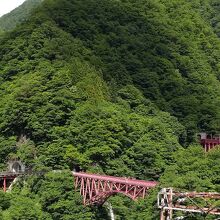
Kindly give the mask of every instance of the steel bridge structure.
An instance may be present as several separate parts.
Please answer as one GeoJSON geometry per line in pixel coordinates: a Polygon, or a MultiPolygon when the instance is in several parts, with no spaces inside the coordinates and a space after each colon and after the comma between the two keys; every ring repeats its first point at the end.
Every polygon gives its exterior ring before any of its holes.
{"type": "MultiPolygon", "coordinates": [[[[159,185],[159,182],[153,181],[139,180],[130,178],[110,176],[80,172],[76,172],[72,171],[72,175],[74,176],[74,180],[75,190],[79,190],[80,193],[83,198],[83,205],[96,205],[98,206],[103,205],[110,196],[120,193],[128,197],[133,200],[136,200],[140,198],[145,198],[149,193],[149,191],[159,185]]],[[[220,215],[220,193],[212,192],[180,192],[171,188],[163,188],[158,194],[157,203],[158,207],[161,211],[160,220],[170,220],[174,219],[174,212],[176,211],[192,213],[200,213],[205,216],[208,215],[220,215]]],[[[8,188],[17,177],[25,175],[25,173],[13,172],[0,172],[0,184],[5,193],[8,188]]],[[[181,219],[184,219],[183,215],[181,219]]]]}
{"type": "Polygon", "coordinates": [[[2,191],[6,192],[8,188],[11,184],[18,176],[21,176],[25,173],[15,172],[0,172],[0,187],[4,190],[2,191]]]}
{"type": "Polygon", "coordinates": [[[139,198],[143,198],[147,195],[149,190],[157,186],[159,182],[151,181],[139,180],[127,178],[101,175],[93,174],[72,172],[75,180],[75,189],[79,189],[81,194],[83,198],[83,205],[101,205],[111,196],[120,193],[125,195],[133,200],[137,200],[139,198]]]}
{"type": "Polygon", "coordinates": [[[220,210],[219,203],[216,203],[217,200],[220,200],[220,193],[212,192],[179,192],[175,190],[172,188],[163,188],[158,194],[158,206],[161,210],[160,220],[170,220],[174,219],[173,217],[173,213],[174,211],[178,211],[192,213],[200,213],[205,216],[208,215],[220,215],[220,210]],[[212,205],[214,204],[218,204],[218,206],[212,205]]]}

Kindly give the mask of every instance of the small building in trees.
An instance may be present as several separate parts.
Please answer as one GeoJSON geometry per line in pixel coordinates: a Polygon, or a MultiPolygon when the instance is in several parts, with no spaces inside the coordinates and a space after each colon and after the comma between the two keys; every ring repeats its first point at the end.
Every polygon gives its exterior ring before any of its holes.
{"type": "Polygon", "coordinates": [[[199,139],[200,143],[203,147],[205,151],[206,152],[207,152],[212,149],[216,147],[218,145],[220,145],[220,135],[218,134],[209,134],[205,132],[202,132],[197,135],[199,139]]]}

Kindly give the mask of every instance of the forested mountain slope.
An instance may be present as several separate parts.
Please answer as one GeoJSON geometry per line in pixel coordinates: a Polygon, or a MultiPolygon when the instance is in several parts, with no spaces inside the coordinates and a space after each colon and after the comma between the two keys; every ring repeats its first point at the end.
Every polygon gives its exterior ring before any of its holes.
{"type": "Polygon", "coordinates": [[[213,8],[211,15],[211,23],[215,31],[219,38],[220,36],[220,13],[219,15],[220,7],[220,2],[216,0],[212,0],[211,2],[212,10],[213,8]]]}
{"type": "Polygon", "coordinates": [[[44,0],[26,0],[23,4],[15,9],[11,12],[1,17],[0,18],[0,32],[5,31],[9,31],[15,28],[16,26],[17,25],[27,20],[30,15],[32,10],[36,8],[44,0]]]}
{"type": "MultiPolygon", "coordinates": [[[[205,7],[197,1],[173,0],[135,0],[45,0],[40,7],[33,11],[29,18],[14,29],[4,34],[0,40],[0,165],[3,170],[6,160],[19,158],[35,171],[49,172],[41,176],[34,175],[18,183],[12,193],[1,195],[2,202],[0,206],[2,219],[108,219],[107,208],[83,208],[79,195],[73,191],[72,178],[68,173],[55,173],[51,170],[76,169],[119,176],[127,176],[143,179],[160,180],[163,186],[172,186],[187,190],[215,191],[219,190],[219,150],[206,156],[200,146],[188,146],[193,143],[196,132],[203,130],[219,132],[220,119],[220,41],[209,21],[211,4],[208,0],[205,7]],[[27,207],[27,203],[31,205],[31,209],[27,207]],[[202,10],[206,13],[203,17],[202,10]]],[[[117,196],[110,199],[118,219],[157,219],[158,213],[154,206],[156,191],[148,199],[135,203],[123,197],[117,196]]]]}
{"type": "Polygon", "coordinates": [[[219,14],[220,8],[220,2],[217,0],[205,0],[199,1],[201,0],[196,0],[194,1],[189,1],[191,4],[194,10],[197,10],[206,21],[212,26],[215,33],[220,37],[220,18],[219,14]]]}
{"type": "Polygon", "coordinates": [[[139,3],[102,1],[102,3],[95,1],[89,1],[82,5],[81,4],[67,1],[62,3],[54,1],[54,9],[49,5],[45,4],[45,13],[55,21],[58,26],[73,36],[82,40],[85,46],[90,48],[96,56],[101,57],[104,79],[110,83],[115,82],[121,84],[134,83],[143,93],[148,98],[155,102],[161,109],[169,112],[179,118],[184,125],[195,132],[196,128],[208,130],[213,128],[218,120],[219,93],[218,89],[219,67],[219,41],[211,28],[192,7],[189,3],[177,1],[148,2],[147,4],[140,1],[139,3]],[[63,7],[68,8],[64,14],[62,10],[63,7]],[[189,120],[193,122],[189,126],[189,120]],[[201,84],[204,85],[201,90],[201,84]]]}

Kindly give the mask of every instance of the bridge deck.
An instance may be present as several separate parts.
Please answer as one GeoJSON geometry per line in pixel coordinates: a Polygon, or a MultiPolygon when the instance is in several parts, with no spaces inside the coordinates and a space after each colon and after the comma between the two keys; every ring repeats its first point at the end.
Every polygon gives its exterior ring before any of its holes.
{"type": "Polygon", "coordinates": [[[129,184],[135,186],[152,187],[156,187],[154,186],[158,185],[158,182],[154,181],[149,181],[133,179],[129,178],[119,177],[107,176],[105,175],[91,174],[80,172],[81,173],[76,172],[72,172],[74,176],[81,177],[89,178],[99,180],[103,180],[105,181],[118,183],[125,184],[129,184]]]}

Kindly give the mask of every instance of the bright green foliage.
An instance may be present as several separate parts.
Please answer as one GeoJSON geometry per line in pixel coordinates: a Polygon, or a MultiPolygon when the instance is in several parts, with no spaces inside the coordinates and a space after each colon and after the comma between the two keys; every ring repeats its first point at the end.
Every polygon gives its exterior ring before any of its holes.
{"type": "Polygon", "coordinates": [[[26,197],[23,197],[22,195],[18,195],[20,196],[12,200],[13,201],[10,207],[3,215],[3,219],[8,220],[12,220],[31,219],[36,220],[39,219],[44,219],[40,216],[42,216],[42,213],[40,209],[40,205],[36,201],[26,197]]]}
{"type": "MultiPolygon", "coordinates": [[[[48,220],[57,219],[68,220],[72,220],[76,219],[83,220],[83,219],[88,220],[95,218],[96,211],[92,212],[91,208],[82,206],[82,200],[78,193],[76,194],[74,190],[73,182],[73,178],[69,171],[64,172],[57,170],[49,173],[44,176],[32,176],[24,186],[20,185],[13,194],[11,198],[11,204],[10,208],[3,212],[3,219],[8,220],[35,219],[48,220]]],[[[6,197],[4,193],[2,198],[1,196],[2,206],[3,210],[9,206],[9,202],[6,197]]]]}
{"type": "MultiPolygon", "coordinates": [[[[19,158],[38,173],[16,183],[10,196],[0,196],[1,219],[61,219],[65,220],[76,219],[108,219],[108,206],[92,208],[82,206],[82,198],[73,189],[73,178],[67,170],[73,169],[118,176],[124,176],[161,181],[161,186],[172,186],[183,190],[220,191],[219,169],[219,150],[205,154],[200,147],[195,147],[195,133],[202,130],[218,132],[220,125],[220,41],[216,33],[219,34],[219,3],[214,0],[195,0],[191,1],[179,0],[83,0],[45,0],[34,12],[30,12],[33,1],[29,0],[21,7],[0,20],[0,28],[2,23],[10,32],[0,34],[0,169],[5,168],[7,159],[19,158]],[[15,16],[19,23],[11,23],[15,16]],[[15,24],[20,24],[13,30],[15,24]]],[[[156,190],[145,200],[141,200],[136,203],[120,195],[110,198],[117,219],[129,220],[138,219],[154,220],[158,218],[158,212],[155,206],[156,190]]],[[[187,219],[197,219],[194,215],[187,219]]]]}
{"type": "Polygon", "coordinates": [[[34,179],[31,186],[34,193],[40,196],[40,202],[42,206],[42,210],[46,213],[49,213],[52,219],[56,219],[71,220],[75,219],[84,220],[82,219],[88,220],[93,218],[94,214],[91,213],[91,209],[88,207],[85,208],[82,204],[82,200],[80,196],[74,192],[73,178],[69,172],[62,172],[58,170],[47,174],[44,178],[40,177],[34,179]]]}
{"type": "MultiPolygon", "coordinates": [[[[149,116],[135,113],[135,111],[127,110],[118,106],[107,103],[102,103],[96,106],[89,104],[83,106],[76,111],[75,115],[71,121],[70,126],[61,130],[62,134],[59,131],[59,138],[63,137],[66,141],[68,140],[76,148],[71,148],[75,153],[76,158],[72,158],[79,161],[79,164],[82,168],[87,169],[89,164],[102,168],[104,172],[113,175],[127,175],[136,176],[144,178],[157,178],[156,176],[162,171],[164,166],[169,160],[168,152],[172,152],[179,147],[178,140],[178,136],[173,136],[174,131],[179,135],[181,135],[177,132],[181,132],[181,126],[178,124],[179,131],[174,129],[168,125],[176,122],[170,115],[166,115],[167,124],[161,123],[162,116],[153,115],[149,116]],[[167,155],[163,153],[167,151],[167,155]],[[159,136],[160,141],[157,141],[159,136]]],[[[54,136],[58,136],[58,134],[53,133],[54,136]]],[[[148,106],[145,106],[145,110],[147,110],[148,106]]]]}
{"type": "Polygon", "coordinates": [[[212,180],[214,170],[209,168],[213,167],[209,158],[201,148],[202,147],[190,147],[186,150],[182,149],[174,154],[175,164],[168,167],[164,174],[162,178],[166,183],[166,184],[170,184],[174,187],[191,191],[195,190],[198,191],[204,191],[215,190],[212,180]]]}

